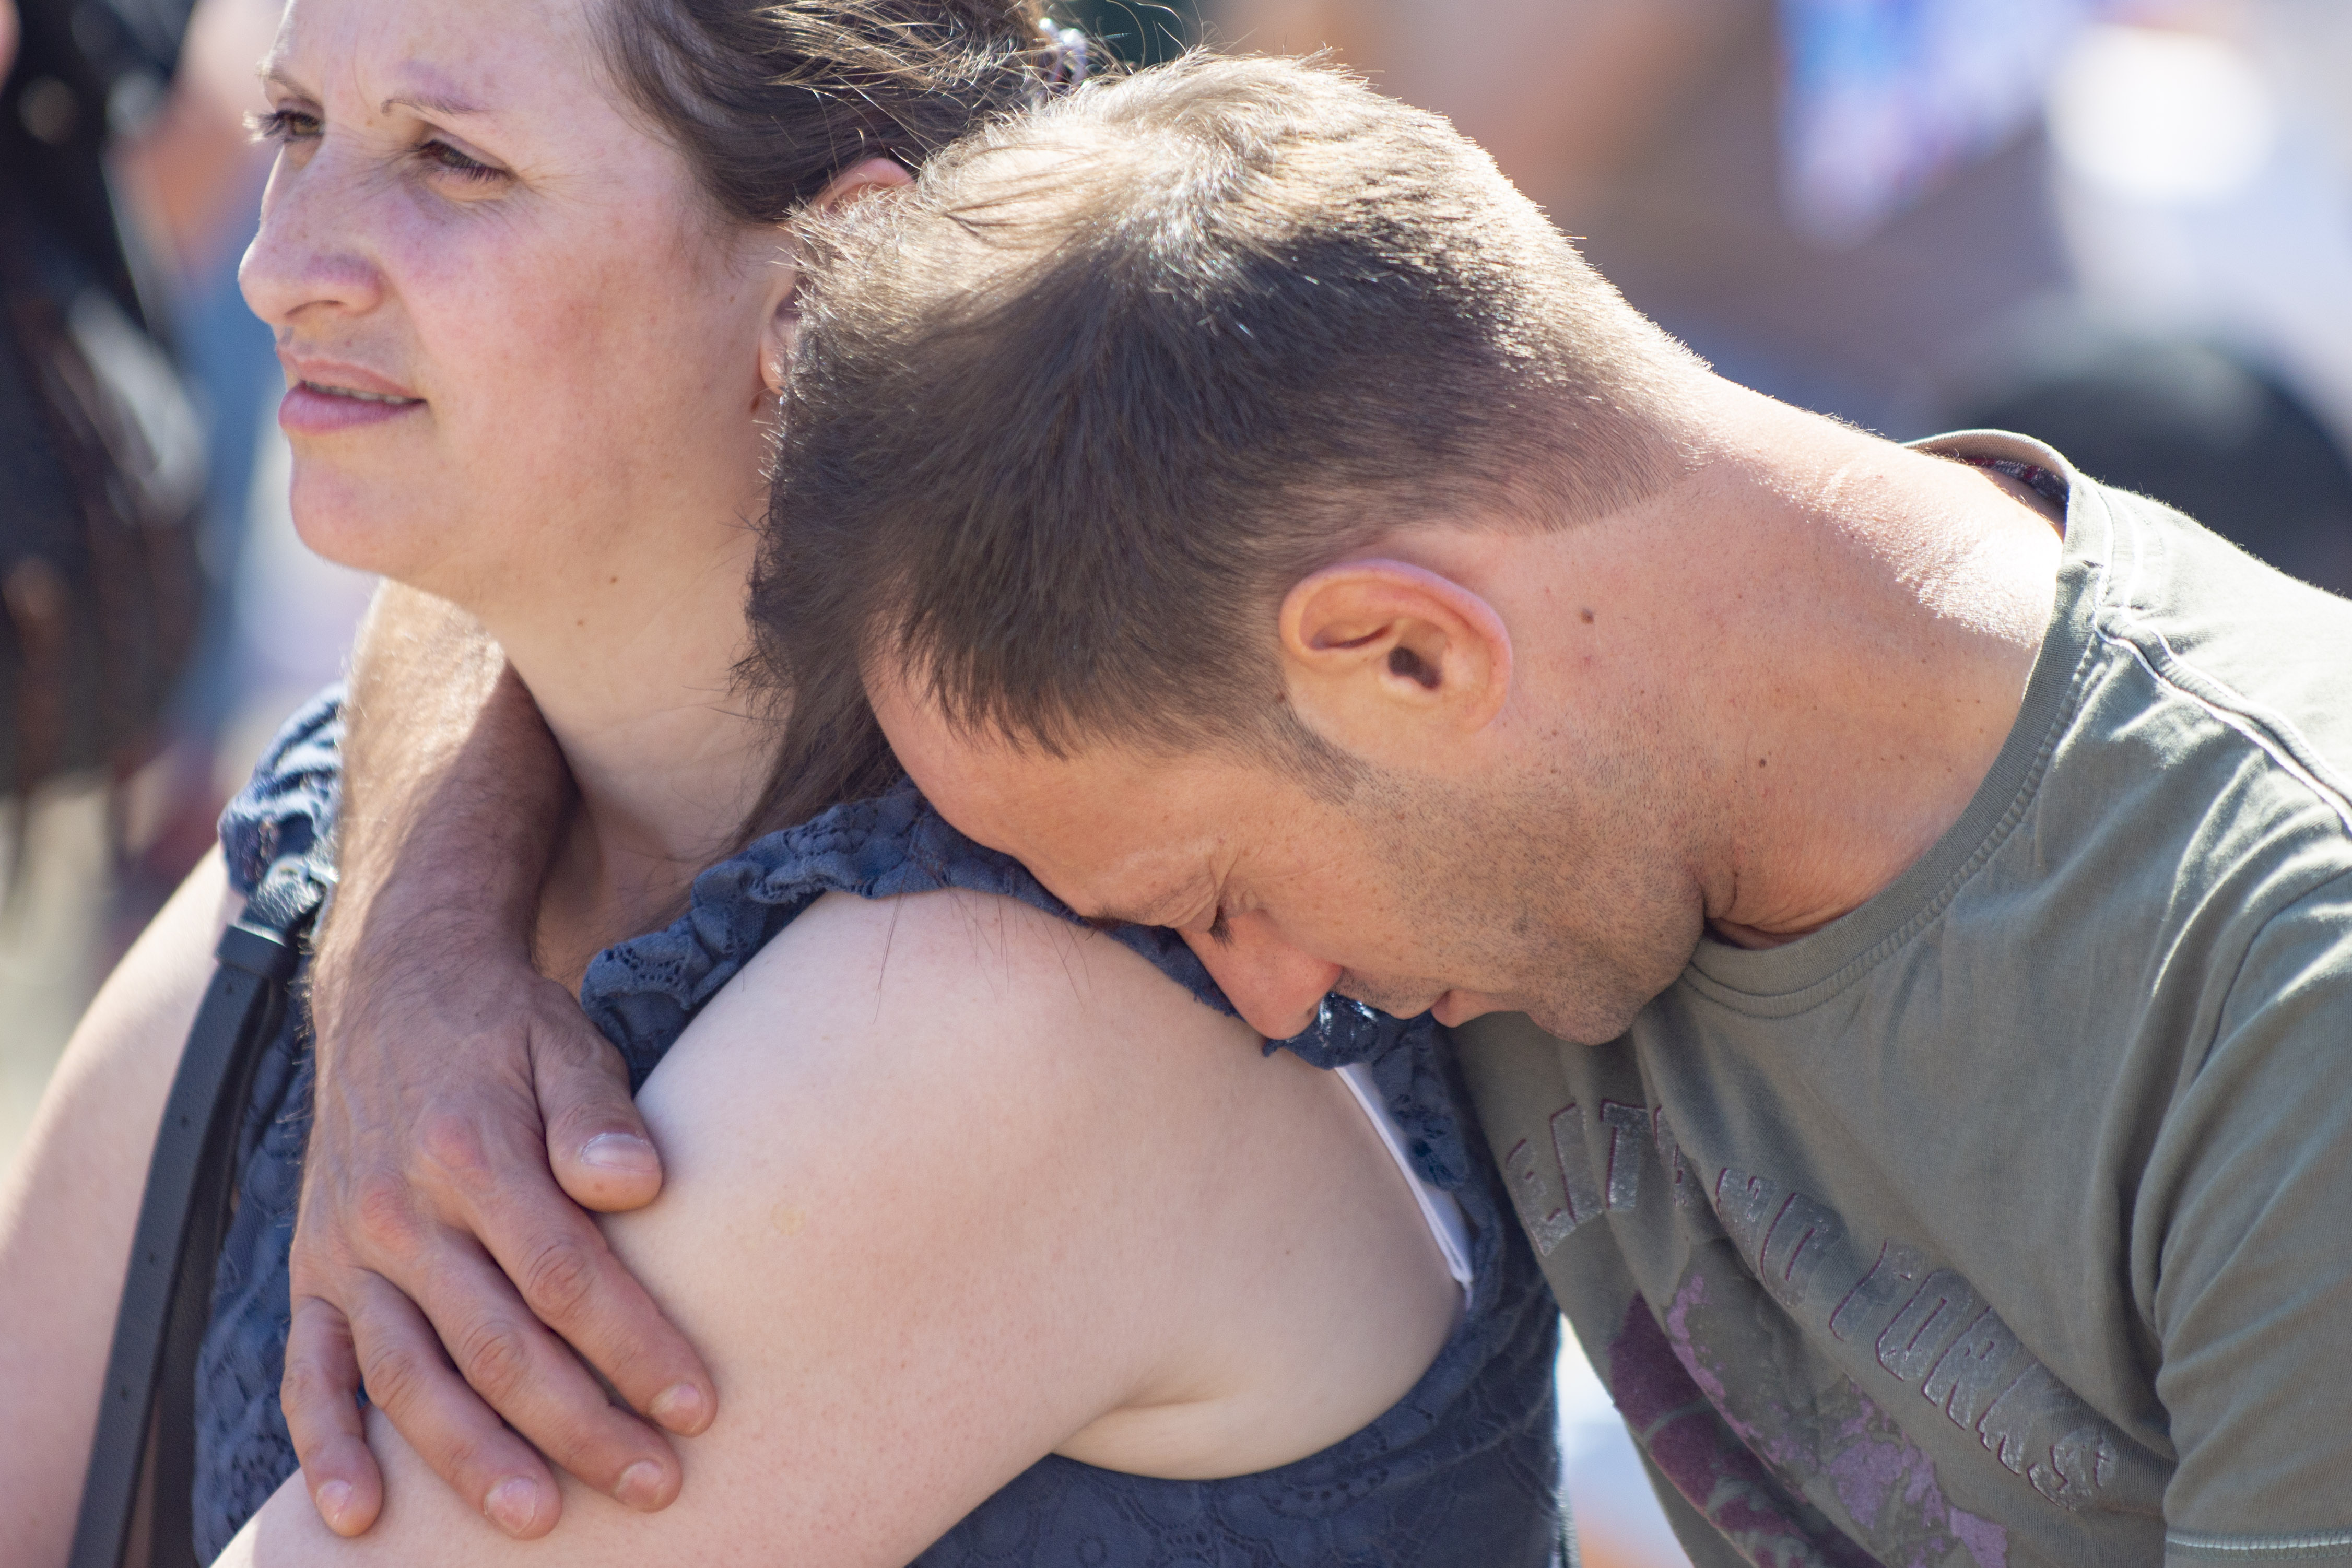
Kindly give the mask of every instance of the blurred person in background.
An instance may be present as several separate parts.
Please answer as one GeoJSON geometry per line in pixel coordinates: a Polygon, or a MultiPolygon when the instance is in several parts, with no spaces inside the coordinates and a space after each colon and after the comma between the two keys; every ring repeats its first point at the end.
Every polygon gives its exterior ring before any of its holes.
{"type": "Polygon", "coordinates": [[[1214,37],[1242,47],[1290,53],[1327,46],[1394,95],[1447,115],[1559,223],[1632,302],[1734,379],[1772,395],[1896,435],[1920,434],[1939,375],[1968,357],[1992,322],[2064,284],[2066,261],[2048,202],[2039,96],[2069,37],[2091,13],[2090,0],[1215,0],[1206,17],[1214,37]]]}
{"type": "Polygon", "coordinates": [[[2175,504],[2290,574],[2340,594],[2352,593],[2352,474],[2344,456],[2352,429],[2352,10],[2330,0],[2250,0],[2233,5],[2139,6],[2080,33],[2049,87],[2054,202],[2074,276],[2073,294],[2054,308],[2029,310],[1955,392],[1939,423],[2026,429],[2058,444],[2089,473],[2175,504]]]}
{"type": "Polygon", "coordinates": [[[187,670],[167,716],[167,751],[141,773],[131,789],[103,958],[116,958],[212,842],[218,815],[268,736],[296,706],[338,673],[365,598],[368,580],[320,560],[299,546],[283,507],[285,449],[272,413],[284,385],[268,329],[247,308],[236,286],[236,265],[254,230],[269,158],[247,124],[266,104],[253,68],[275,33],[283,0],[195,0],[168,97],[151,129],[115,154],[115,182],[133,231],[146,240],[176,349],[203,418],[207,479],[195,545],[206,591],[187,670]],[[262,600],[271,602],[266,624],[256,624],[262,600]]]}
{"type": "Polygon", "coordinates": [[[221,806],[283,716],[339,671],[368,582],[301,549],[286,515],[284,442],[268,413],[283,385],[268,331],[237,296],[234,268],[252,227],[268,161],[244,121],[264,104],[252,68],[277,26],[279,0],[199,0],[188,5],[26,0],[5,18],[26,45],[0,73],[0,256],[19,256],[0,372],[0,570],[14,573],[0,635],[0,746],[14,771],[0,786],[17,827],[3,846],[10,893],[0,923],[0,1157],[12,1151],[58,1051],[98,980],[209,844],[221,806]],[[69,720],[44,718],[59,688],[69,720]]]}
{"type": "MultiPolygon", "coordinates": [[[[2187,412],[2212,396],[2214,355],[2338,449],[2352,424],[2352,10],[2328,0],[1210,0],[1211,36],[1239,47],[1292,52],[1326,47],[1399,97],[1447,114],[1571,233],[1630,300],[1740,383],[1903,439],[1958,426],[2035,384],[2045,413],[2071,356],[2089,377],[2071,380],[2096,402],[2100,361],[2182,379],[2165,398],[2187,412]]],[[[2202,509],[2199,491],[2162,496],[2321,586],[2347,587],[2340,521],[2299,528],[2266,512],[2260,538],[2233,530],[2261,502],[2202,509]]],[[[2074,415],[2043,434],[2101,476],[2134,487],[2168,482],[2167,470],[2102,471],[2106,444],[2069,444],[2074,415]]]]}
{"type": "Polygon", "coordinates": [[[0,1140],[8,1144],[87,990],[121,786],[153,753],[201,595],[193,542],[205,465],[194,402],[164,344],[159,291],[141,238],[119,223],[108,163],[128,142],[166,131],[167,85],[179,56],[184,9],[26,0],[5,7],[6,64],[0,89],[0,784],[7,815],[8,905],[0,949],[0,1063],[8,1092],[0,1112],[0,1140]]]}

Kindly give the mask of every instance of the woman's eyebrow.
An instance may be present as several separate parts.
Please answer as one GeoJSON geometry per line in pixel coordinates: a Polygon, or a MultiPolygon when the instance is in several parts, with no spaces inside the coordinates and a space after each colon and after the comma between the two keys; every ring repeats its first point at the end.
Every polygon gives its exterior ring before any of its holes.
{"type": "Polygon", "coordinates": [[[379,107],[379,112],[388,114],[395,108],[405,108],[436,118],[475,118],[488,114],[489,110],[448,95],[425,92],[404,92],[387,98],[379,107]]]}
{"type": "MultiPolygon", "coordinates": [[[[396,108],[404,108],[438,118],[478,118],[491,111],[448,92],[420,89],[396,92],[381,102],[378,113],[388,114],[396,108]]],[[[261,80],[306,98],[316,96],[294,78],[280,59],[265,59],[256,71],[261,80]]]]}

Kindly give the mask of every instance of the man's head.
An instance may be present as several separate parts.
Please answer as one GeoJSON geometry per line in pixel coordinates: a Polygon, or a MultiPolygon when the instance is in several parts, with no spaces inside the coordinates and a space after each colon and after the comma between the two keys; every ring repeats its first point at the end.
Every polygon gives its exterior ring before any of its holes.
{"type": "Polygon", "coordinates": [[[1085,92],[997,128],[932,162],[908,199],[845,220],[806,298],[754,619],[767,660],[797,694],[823,688],[853,653],[899,757],[951,821],[1023,859],[1079,911],[1178,925],[1261,1030],[1292,1033],[1331,983],[1396,1010],[1526,1008],[1567,1035],[1605,1039],[1680,967],[1700,925],[1685,867],[1674,863],[1676,800],[1658,787],[1667,731],[1622,706],[1593,713],[1572,774],[1557,771],[1559,706],[1528,667],[1572,668],[1592,610],[1514,600],[1502,542],[1571,538],[1685,481],[1694,465],[1696,362],[1620,299],[1479,151],[1444,124],[1333,72],[1286,61],[1197,59],[1085,92]]]}

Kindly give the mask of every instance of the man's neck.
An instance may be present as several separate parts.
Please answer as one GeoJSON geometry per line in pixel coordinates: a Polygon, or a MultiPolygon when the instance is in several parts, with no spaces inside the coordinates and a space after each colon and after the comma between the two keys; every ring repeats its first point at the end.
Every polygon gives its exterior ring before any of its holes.
{"type": "Polygon", "coordinates": [[[1741,393],[1716,475],[1717,501],[1708,524],[1722,545],[1697,587],[1704,612],[1722,628],[1713,655],[1720,664],[1692,688],[1712,694],[1698,743],[1708,750],[1718,832],[1699,861],[1706,921],[1720,938],[1759,947],[1791,941],[1855,909],[1893,882],[1960,819],[2012,729],[2050,617],[2061,547],[2059,532],[2032,492],[1996,475],[1913,452],[1741,393]]]}

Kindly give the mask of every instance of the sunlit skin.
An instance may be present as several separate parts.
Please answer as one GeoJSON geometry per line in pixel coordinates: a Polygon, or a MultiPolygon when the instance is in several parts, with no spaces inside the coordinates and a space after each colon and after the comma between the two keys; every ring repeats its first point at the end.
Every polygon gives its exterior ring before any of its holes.
{"type": "Polygon", "coordinates": [[[1917,858],[1960,815],[2014,721],[2053,602],[2060,538],[2049,506],[2013,481],[1900,449],[1710,379],[1698,389],[1719,440],[1682,482],[1617,517],[1539,533],[1446,519],[1403,530],[1297,583],[1267,613],[1267,650],[1297,720],[1365,768],[1351,790],[1319,795],[1297,773],[1242,749],[1180,751],[1115,738],[1050,752],[951,725],[900,664],[869,660],[869,691],[899,758],[945,816],[971,837],[1018,857],[1079,913],[1179,929],[1253,1027],[1276,1039],[1300,1031],[1331,989],[1406,1016],[1428,1009],[1449,1025],[1500,1009],[1524,1011],[1564,1040],[1606,1041],[1678,975],[1702,936],[1755,947],[1792,940],[1857,907],[1917,858]]]}

